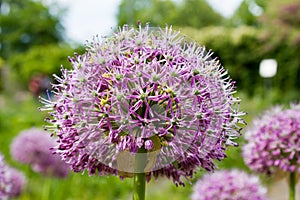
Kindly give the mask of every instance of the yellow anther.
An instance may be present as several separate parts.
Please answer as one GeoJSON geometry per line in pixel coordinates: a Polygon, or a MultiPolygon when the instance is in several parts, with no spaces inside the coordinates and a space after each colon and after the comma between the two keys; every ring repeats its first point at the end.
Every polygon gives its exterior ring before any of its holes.
{"type": "Polygon", "coordinates": [[[171,88],[167,86],[167,87],[164,91],[168,93],[172,93],[172,89],[171,88]]]}
{"type": "Polygon", "coordinates": [[[107,73],[104,73],[102,76],[102,77],[107,78],[111,78],[111,75],[107,73]]]}
{"type": "Polygon", "coordinates": [[[109,94],[106,94],[106,98],[102,98],[100,103],[101,105],[102,106],[103,106],[108,102],[109,98],[109,94]]]}

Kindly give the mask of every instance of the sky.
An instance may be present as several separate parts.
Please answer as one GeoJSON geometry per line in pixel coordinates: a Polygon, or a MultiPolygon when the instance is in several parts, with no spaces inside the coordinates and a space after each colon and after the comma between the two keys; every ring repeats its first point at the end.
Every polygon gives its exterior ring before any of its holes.
{"type": "MultiPolygon", "coordinates": [[[[59,6],[67,9],[63,16],[62,20],[63,24],[66,29],[66,35],[69,40],[82,44],[86,42],[86,40],[91,40],[93,36],[97,35],[108,35],[117,25],[116,17],[121,0],[45,0],[49,3],[57,3],[59,6]]],[[[210,5],[218,12],[222,15],[226,17],[230,17],[238,7],[242,0],[207,0],[210,5]]]]}

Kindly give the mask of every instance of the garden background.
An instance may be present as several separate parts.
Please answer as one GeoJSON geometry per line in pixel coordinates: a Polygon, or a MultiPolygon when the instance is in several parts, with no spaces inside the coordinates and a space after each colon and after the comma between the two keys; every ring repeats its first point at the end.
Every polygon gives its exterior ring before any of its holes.
{"type": "MultiPolygon", "coordinates": [[[[139,19],[142,23],[149,22],[151,26],[158,26],[173,25],[173,29],[179,30],[189,38],[196,40],[201,45],[205,45],[207,49],[212,49],[215,57],[218,57],[222,64],[228,71],[232,79],[236,81],[238,95],[242,100],[241,109],[247,112],[246,122],[251,125],[251,120],[265,109],[277,104],[287,105],[291,102],[299,102],[300,95],[300,0],[244,0],[231,18],[225,18],[213,10],[205,0],[185,0],[181,1],[161,0],[122,0],[116,18],[120,26],[126,23],[136,25],[139,19]],[[262,59],[273,58],[277,60],[278,65],[277,74],[272,78],[262,78],[259,74],[259,65],[262,59]]],[[[34,127],[43,127],[45,114],[37,110],[41,105],[37,97],[46,95],[45,90],[35,84],[37,79],[47,80],[52,78],[52,74],[59,74],[61,64],[66,68],[70,67],[67,58],[75,52],[80,54],[84,52],[84,44],[78,44],[66,40],[64,27],[61,22],[61,18],[69,9],[56,7],[56,12],[52,12],[53,7],[38,0],[0,0],[0,7],[1,14],[0,19],[0,108],[0,152],[4,154],[6,161],[12,166],[24,172],[27,178],[27,184],[19,199],[87,199],[131,199],[132,193],[132,179],[126,179],[122,181],[115,177],[90,177],[86,174],[77,174],[71,173],[67,178],[61,179],[50,177],[45,177],[30,170],[28,166],[15,162],[10,155],[10,144],[14,137],[18,135],[20,131],[34,127]]],[[[192,186],[188,182],[185,187],[175,187],[172,182],[166,179],[159,179],[148,184],[146,193],[147,199],[188,199],[192,191],[192,186]]],[[[229,147],[228,156],[222,163],[218,163],[218,169],[238,168],[249,172],[241,155],[241,148],[229,147]]],[[[276,179],[262,176],[263,183],[271,188],[276,179]]],[[[205,171],[199,170],[192,182],[196,181],[205,171]]],[[[95,25],[101,26],[101,19],[95,19],[95,25]]],[[[243,137],[238,142],[243,146],[243,137]]]]}

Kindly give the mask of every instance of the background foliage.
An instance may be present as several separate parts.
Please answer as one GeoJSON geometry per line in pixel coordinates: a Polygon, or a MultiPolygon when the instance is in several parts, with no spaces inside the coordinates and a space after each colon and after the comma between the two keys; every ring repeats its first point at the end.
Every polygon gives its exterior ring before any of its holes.
{"type": "MultiPolygon", "coordinates": [[[[135,25],[139,19],[142,23],[149,22],[153,26],[173,25],[175,29],[179,30],[186,36],[195,40],[200,44],[206,46],[207,50],[212,49],[215,57],[219,58],[221,63],[229,72],[231,78],[237,82],[238,96],[242,98],[241,109],[247,111],[246,122],[251,123],[252,118],[265,109],[276,103],[287,104],[292,101],[300,100],[300,8],[300,0],[244,0],[231,18],[225,18],[213,10],[205,0],[182,0],[178,1],[164,0],[122,0],[117,15],[118,24],[122,25],[126,23],[135,25]],[[261,78],[258,73],[259,62],[266,58],[276,58],[278,65],[278,72],[274,78],[267,80],[261,78]],[[272,88],[266,88],[266,83],[271,83],[272,88]]],[[[28,91],[28,82],[36,74],[40,73],[50,77],[54,73],[59,74],[61,64],[69,68],[68,56],[72,56],[74,51],[80,54],[85,50],[81,45],[73,46],[64,40],[64,29],[61,23],[61,12],[52,13],[51,9],[38,0],[0,0],[0,22],[1,26],[0,47],[0,152],[4,154],[8,163],[24,172],[29,180],[21,199],[131,199],[132,180],[128,179],[121,181],[115,177],[90,177],[86,174],[73,174],[62,180],[49,177],[44,177],[31,171],[28,167],[15,162],[10,158],[9,147],[12,140],[20,131],[35,126],[42,128],[44,116],[37,108],[41,106],[37,99],[28,91]]],[[[193,186],[187,183],[185,188],[176,188],[169,180],[161,179],[148,184],[147,195],[148,199],[189,199],[193,186]]],[[[219,169],[237,167],[248,171],[240,154],[242,149],[238,148],[229,148],[228,157],[222,163],[218,163],[219,169]]],[[[203,172],[199,170],[192,182],[196,181],[203,172]]],[[[262,177],[266,184],[271,180],[268,178],[262,177]]],[[[244,144],[241,137],[239,143],[244,144]]]]}
{"type": "Polygon", "coordinates": [[[39,1],[25,0],[0,0],[1,10],[1,14],[0,18],[1,26],[1,33],[0,37],[1,45],[1,57],[7,59],[11,55],[20,52],[25,52],[31,47],[35,45],[46,45],[50,43],[55,43],[61,42],[63,38],[62,35],[63,27],[59,20],[59,16],[55,16],[50,13],[48,8],[39,1]]]}
{"type": "Polygon", "coordinates": [[[145,22],[151,22],[151,26],[163,26],[167,24],[178,26],[191,26],[197,28],[201,28],[205,26],[214,25],[221,25],[223,18],[210,7],[205,0],[190,0],[180,1],[164,0],[166,1],[158,0],[123,0],[119,7],[119,11],[117,17],[119,25],[128,24],[135,24],[139,20],[144,23],[145,22]]]}

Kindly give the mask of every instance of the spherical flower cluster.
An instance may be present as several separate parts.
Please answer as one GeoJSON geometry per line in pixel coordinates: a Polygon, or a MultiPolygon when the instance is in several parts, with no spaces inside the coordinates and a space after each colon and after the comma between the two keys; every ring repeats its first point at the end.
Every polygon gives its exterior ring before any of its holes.
{"type": "Polygon", "coordinates": [[[4,158],[2,154],[0,154],[0,199],[2,200],[20,196],[21,193],[25,183],[25,177],[22,173],[15,169],[10,167],[5,163],[4,158]]]}
{"type": "Polygon", "coordinates": [[[240,128],[238,124],[244,122],[240,117],[244,114],[237,110],[239,99],[233,97],[234,89],[234,83],[228,78],[227,73],[217,60],[211,58],[211,54],[194,42],[189,43],[185,41],[183,36],[168,27],[164,29],[151,29],[147,24],[145,28],[129,28],[125,25],[116,32],[113,36],[101,38],[97,37],[87,47],[86,53],[69,59],[72,65],[72,70],[62,69],[62,77],[54,75],[58,83],[53,85],[54,99],[41,99],[45,106],[41,109],[50,112],[47,128],[59,137],[58,144],[55,150],[72,168],[76,172],[88,170],[90,174],[111,174],[125,177],[137,172],[147,172],[148,179],[162,175],[173,179],[176,184],[183,184],[181,177],[192,176],[195,168],[200,166],[211,172],[214,168],[214,159],[222,160],[225,156],[224,150],[226,145],[236,145],[232,140],[239,136],[240,128]],[[139,169],[134,163],[138,160],[145,160],[139,169]]]}
{"type": "Polygon", "coordinates": [[[11,154],[14,159],[22,163],[30,164],[33,170],[40,173],[44,175],[51,175],[57,177],[64,177],[68,175],[69,170],[69,166],[63,161],[61,159],[59,155],[54,155],[49,148],[53,148],[56,144],[54,139],[50,137],[48,132],[45,131],[38,128],[32,128],[23,131],[16,137],[14,139],[11,144],[11,154]]]}
{"type": "Polygon", "coordinates": [[[251,127],[246,130],[245,137],[247,143],[243,147],[243,156],[246,164],[253,170],[259,172],[263,172],[267,174],[271,174],[277,169],[288,172],[296,172],[300,173],[300,104],[298,105],[291,105],[291,108],[285,109],[279,106],[273,108],[267,111],[262,115],[254,119],[251,127]]]}
{"type": "Polygon", "coordinates": [[[213,174],[207,174],[197,181],[193,189],[194,189],[193,193],[191,197],[192,200],[214,200],[212,199],[221,200],[267,200],[266,193],[267,191],[265,187],[262,186],[258,177],[253,175],[250,175],[242,171],[234,169],[229,171],[228,170],[218,171],[213,174]]]}

